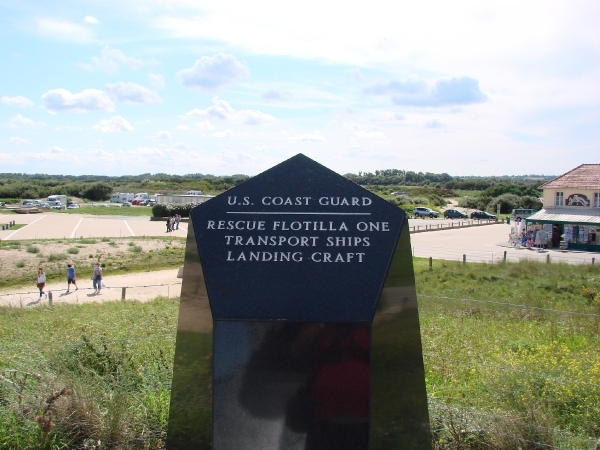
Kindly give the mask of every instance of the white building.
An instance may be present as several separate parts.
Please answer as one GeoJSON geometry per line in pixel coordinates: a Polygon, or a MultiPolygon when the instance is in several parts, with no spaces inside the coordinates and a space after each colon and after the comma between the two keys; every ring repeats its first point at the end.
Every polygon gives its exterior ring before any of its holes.
{"type": "Polygon", "coordinates": [[[199,195],[177,194],[157,194],[156,196],[157,204],[177,203],[182,204],[189,203],[198,204],[203,203],[208,200],[215,196],[209,195],[199,195]]]}
{"type": "Polygon", "coordinates": [[[557,247],[560,240],[566,242],[569,249],[593,251],[600,251],[600,164],[582,164],[574,169],[542,185],[543,193],[543,209],[526,218],[526,223],[546,230],[552,242],[552,246],[557,247]]]}

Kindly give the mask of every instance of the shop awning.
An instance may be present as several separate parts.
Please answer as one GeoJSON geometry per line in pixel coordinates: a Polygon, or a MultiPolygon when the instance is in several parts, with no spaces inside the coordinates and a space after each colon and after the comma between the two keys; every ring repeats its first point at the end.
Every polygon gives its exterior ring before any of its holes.
{"type": "Polygon", "coordinates": [[[600,226],[600,208],[590,209],[557,208],[549,208],[547,209],[543,209],[525,219],[527,223],[555,223],[579,225],[596,225],[600,226]]]}

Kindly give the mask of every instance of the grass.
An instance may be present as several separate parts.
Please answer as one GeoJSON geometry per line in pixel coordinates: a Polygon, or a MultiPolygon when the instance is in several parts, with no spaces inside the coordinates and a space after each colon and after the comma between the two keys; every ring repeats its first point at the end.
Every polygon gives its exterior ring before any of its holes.
{"type": "MultiPolygon", "coordinates": [[[[414,259],[417,284],[429,406],[435,449],[541,449],[546,448],[595,449],[600,432],[600,305],[589,299],[600,290],[600,273],[596,267],[526,262],[491,265],[435,261],[430,272],[427,259],[414,259]]],[[[100,440],[109,448],[163,448],[168,414],[175,332],[178,309],[176,300],[158,299],[149,303],[125,302],[0,310],[0,375],[7,377],[0,384],[0,448],[82,448],[100,440]]],[[[209,370],[210,360],[200,358],[197,362],[209,370]]]]}
{"type": "Polygon", "coordinates": [[[15,224],[8,229],[12,231],[17,230],[26,226],[28,224],[15,224]]]}
{"type": "Polygon", "coordinates": [[[139,216],[152,217],[152,207],[140,207],[136,206],[128,207],[117,207],[107,203],[108,206],[104,207],[94,206],[96,207],[86,206],[81,206],[80,208],[63,210],[51,210],[54,212],[61,214],[79,214],[102,215],[131,216],[139,216]]]}
{"type": "Polygon", "coordinates": [[[98,448],[99,440],[102,448],[157,448],[166,427],[178,303],[174,300],[158,299],[150,303],[114,302],[98,305],[62,306],[58,308],[43,307],[30,310],[0,309],[0,339],[3,343],[0,361],[0,374],[5,377],[0,383],[0,448],[98,448]],[[26,346],[27,354],[20,352],[26,346]]]}

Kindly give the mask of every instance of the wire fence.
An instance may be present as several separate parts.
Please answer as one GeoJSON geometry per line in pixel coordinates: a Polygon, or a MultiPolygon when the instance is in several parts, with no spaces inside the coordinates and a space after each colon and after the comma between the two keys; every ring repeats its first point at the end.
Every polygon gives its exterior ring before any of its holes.
{"type": "Polygon", "coordinates": [[[552,263],[585,264],[593,265],[600,264],[600,253],[588,252],[562,252],[558,250],[535,249],[535,248],[528,249],[524,248],[516,249],[508,247],[495,252],[489,251],[482,251],[462,250],[457,248],[445,247],[431,247],[419,245],[420,246],[413,246],[413,256],[424,258],[432,258],[436,260],[461,261],[465,263],[469,262],[486,263],[493,264],[507,262],[517,263],[523,260],[530,261],[552,263]]]}

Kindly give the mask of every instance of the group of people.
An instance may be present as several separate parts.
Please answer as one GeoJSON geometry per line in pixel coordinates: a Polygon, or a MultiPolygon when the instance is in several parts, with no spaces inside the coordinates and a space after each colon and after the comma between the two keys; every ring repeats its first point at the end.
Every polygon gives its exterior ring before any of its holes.
{"type": "Polygon", "coordinates": [[[509,238],[509,245],[516,247],[531,248],[536,247],[540,249],[544,249],[547,248],[547,242],[549,238],[548,233],[544,230],[530,229],[521,231],[518,235],[510,233],[509,238]]]}
{"type": "MultiPolygon", "coordinates": [[[[91,278],[93,282],[94,294],[100,294],[102,286],[102,268],[100,263],[96,263],[93,270],[91,278]]],[[[37,286],[39,290],[39,299],[47,298],[47,294],[44,291],[46,280],[46,275],[41,266],[38,270],[37,279],[37,286]]],[[[77,291],[78,289],[76,282],[76,270],[72,264],[68,264],[66,272],[67,274],[67,293],[69,293],[72,284],[77,291]]]]}
{"type": "Polygon", "coordinates": [[[181,216],[179,214],[175,214],[175,215],[168,217],[166,223],[166,232],[171,232],[179,229],[179,224],[181,220],[181,216]]]}

